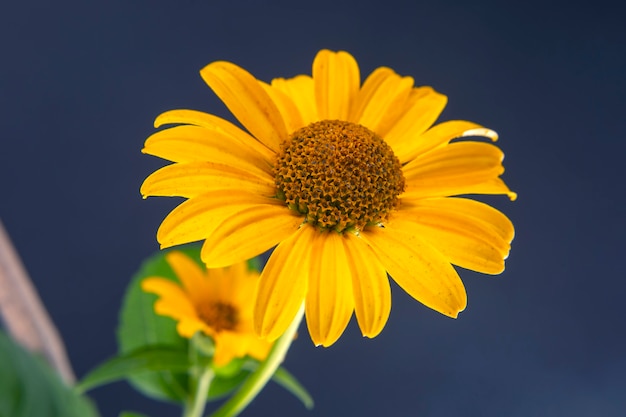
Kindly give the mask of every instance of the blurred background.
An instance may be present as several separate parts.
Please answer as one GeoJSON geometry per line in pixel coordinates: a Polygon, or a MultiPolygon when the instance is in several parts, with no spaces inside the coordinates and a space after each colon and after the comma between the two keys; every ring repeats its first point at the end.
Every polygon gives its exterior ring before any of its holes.
{"type": "MultiPolygon", "coordinates": [[[[75,371],[79,377],[116,352],[115,331],[124,289],[144,258],[158,250],[155,234],[160,221],[181,200],[164,198],[140,199],[139,188],[144,178],[165,162],[140,153],[144,139],[153,132],[152,119],[167,109],[192,108],[231,118],[225,108],[203,82],[197,71],[212,61],[229,59],[266,81],[274,77],[310,73],[313,56],[321,48],[349,50],[358,60],[363,77],[382,64],[448,95],[449,103],[440,120],[465,119],[483,124],[501,133],[499,144],[506,154],[504,179],[520,196],[514,204],[504,196],[487,200],[512,218],[517,230],[506,272],[495,278],[461,270],[470,302],[458,320],[451,320],[420,305],[394,285],[392,314],[384,331],[372,341],[361,337],[354,319],[340,341],[328,349],[314,347],[303,326],[285,364],[311,392],[317,403],[311,412],[278,386],[270,384],[243,416],[484,416],[622,416],[626,409],[626,338],[623,303],[626,289],[622,262],[626,246],[625,193],[626,30],[618,8],[608,1],[555,3],[482,1],[295,1],[153,0],[92,2],[31,0],[4,4],[0,22],[2,61],[0,68],[0,215],[65,342],[75,371]]],[[[122,410],[136,410],[155,417],[179,415],[175,407],[142,397],[122,381],[90,392],[103,416],[116,416],[122,410]]]]}

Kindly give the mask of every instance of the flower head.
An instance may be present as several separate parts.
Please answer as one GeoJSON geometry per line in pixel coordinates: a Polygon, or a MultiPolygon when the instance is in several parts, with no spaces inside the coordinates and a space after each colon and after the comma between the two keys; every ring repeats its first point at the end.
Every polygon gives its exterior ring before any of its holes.
{"type": "Polygon", "coordinates": [[[194,261],[180,252],[174,251],[166,254],[166,259],[179,280],[180,284],[165,278],[151,277],[144,280],[141,285],[144,291],[157,294],[159,298],[155,303],[155,313],[177,319],[177,331],[182,337],[189,338],[199,331],[211,337],[215,344],[214,363],[219,366],[227,364],[234,358],[242,357],[247,354],[262,361],[267,355],[272,344],[260,338],[255,334],[253,327],[253,309],[250,301],[254,300],[259,273],[249,270],[245,261],[237,263],[227,268],[222,268],[202,270],[194,261]]]}
{"type": "Polygon", "coordinates": [[[245,70],[229,62],[215,62],[202,69],[200,74],[246,130],[215,116],[191,110],[172,110],[159,116],[154,125],[179,124],[148,137],[143,152],[175,162],[151,174],[141,187],[143,196],[180,196],[188,199],[171,212],[162,223],[156,236],[163,247],[204,239],[201,257],[209,267],[221,267],[256,255],[276,246],[261,276],[254,309],[255,328],[259,334],[273,341],[285,330],[304,301],[309,331],[314,343],[327,346],[337,341],[354,311],[363,335],[374,338],[381,331],[390,315],[391,297],[387,273],[416,300],[452,318],[466,307],[466,291],[453,265],[493,275],[502,272],[515,230],[507,217],[489,205],[461,196],[471,194],[503,194],[516,198],[501,179],[503,153],[490,143],[466,140],[450,142],[454,139],[476,136],[497,140],[497,133],[472,122],[456,120],[434,125],[448,99],[429,87],[415,87],[412,77],[402,77],[384,66],[374,70],[361,85],[358,65],[350,53],[321,50],[315,58],[311,75],[272,79],[270,84],[258,80],[245,70]]]}

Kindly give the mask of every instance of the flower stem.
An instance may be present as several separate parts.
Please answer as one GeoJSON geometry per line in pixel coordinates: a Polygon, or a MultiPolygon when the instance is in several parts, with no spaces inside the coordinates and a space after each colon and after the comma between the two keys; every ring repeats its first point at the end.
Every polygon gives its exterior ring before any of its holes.
{"type": "Polygon", "coordinates": [[[230,398],[222,407],[212,414],[211,417],[232,417],[236,416],[252,401],[273,375],[283,361],[301,321],[304,314],[304,303],[289,327],[285,332],[274,344],[267,357],[242,385],[237,393],[230,398]]]}
{"type": "Polygon", "coordinates": [[[208,394],[208,392],[211,382],[215,375],[215,373],[209,364],[202,369],[202,371],[196,381],[196,387],[194,395],[186,405],[184,412],[183,417],[201,417],[204,411],[208,394]]]}

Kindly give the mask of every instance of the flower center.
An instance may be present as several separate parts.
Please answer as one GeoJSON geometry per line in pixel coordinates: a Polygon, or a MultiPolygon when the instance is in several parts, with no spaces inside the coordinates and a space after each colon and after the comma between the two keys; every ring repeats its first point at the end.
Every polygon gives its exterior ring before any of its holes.
{"type": "Polygon", "coordinates": [[[217,302],[212,303],[203,303],[197,307],[199,318],[209,326],[213,328],[217,332],[224,330],[234,330],[238,322],[238,312],[236,308],[228,304],[217,302]]]}
{"type": "Polygon", "coordinates": [[[386,142],[372,131],[358,124],[335,120],[325,120],[313,123],[293,133],[290,138],[282,144],[274,169],[278,197],[284,200],[290,208],[305,216],[307,221],[324,229],[333,229],[340,233],[349,230],[362,230],[365,226],[378,224],[386,220],[388,214],[396,207],[399,194],[406,188],[400,162],[386,142]]]}

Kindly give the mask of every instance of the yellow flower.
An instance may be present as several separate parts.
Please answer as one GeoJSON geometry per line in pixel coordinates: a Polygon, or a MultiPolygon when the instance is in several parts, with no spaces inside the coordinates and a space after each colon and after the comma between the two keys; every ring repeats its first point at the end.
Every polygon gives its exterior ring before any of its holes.
{"type": "Polygon", "coordinates": [[[143,280],[141,286],[144,291],[154,293],[160,297],[155,303],[155,312],[160,315],[168,316],[178,321],[177,330],[182,337],[191,338],[196,332],[201,331],[213,339],[215,347],[213,361],[218,366],[227,365],[232,359],[249,355],[262,361],[270,351],[271,343],[258,337],[253,329],[253,306],[250,300],[254,300],[259,273],[249,270],[245,261],[237,263],[227,268],[209,269],[204,271],[191,259],[182,253],[173,251],[167,254],[166,259],[182,285],[165,278],[151,277],[143,280]]]}
{"type": "Polygon", "coordinates": [[[406,292],[427,306],[453,318],[466,307],[466,291],[453,265],[489,274],[502,273],[515,230],[505,215],[485,204],[456,196],[470,194],[507,194],[512,200],[516,197],[501,180],[503,153],[492,144],[467,140],[450,143],[452,139],[479,135],[496,141],[497,133],[472,122],[455,120],[433,126],[448,100],[430,87],[414,87],[413,78],[400,76],[386,66],[374,70],[361,85],[358,65],[350,53],[321,50],[314,59],[311,77],[303,74],[290,79],[278,78],[268,84],[258,80],[245,70],[229,62],[214,62],[201,70],[201,76],[248,132],[214,115],[190,110],[172,110],[158,116],[154,125],[181,124],[158,132],[147,139],[143,152],[174,162],[147,177],[140,192],[146,196],[180,196],[188,199],[172,211],[162,223],[156,236],[163,247],[204,239],[201,257],[209,267],[220,267],[252,257],[276,246],[261,276],[255,307],[255,328],[260,335],[274,341],[287,328],[304,300],[308,329],[315,344],[329,346],[341,336],[354,310],[363,335],[374,338],[387,322],[391,304],[388,273],[406,292]]]}

